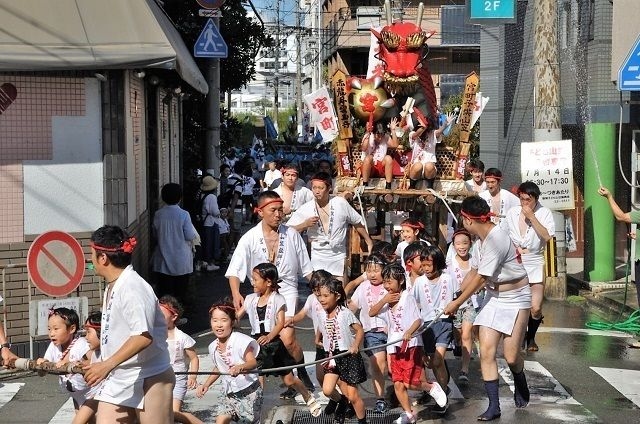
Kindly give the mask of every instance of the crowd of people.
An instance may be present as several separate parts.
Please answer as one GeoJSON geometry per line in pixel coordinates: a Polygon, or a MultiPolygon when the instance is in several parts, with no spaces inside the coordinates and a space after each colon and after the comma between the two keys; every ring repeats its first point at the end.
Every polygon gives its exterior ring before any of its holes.
{"type": "MultiPolygon", "coordinates": [[[[207,175],[202,178],[195,219],[178,205],[183,197],[179,184],[166,184],[161,191],[164,205],[153,218],[155,290],[130,266],[136,240],[119,227],[104,226],[91,236],[91,259],[97,274],[107,282],[101,313],[91,315],[83,325],[87,337],[79,337],[80,324],[77,312],[64,308],[52,309],[49,318],[50,347],[40,362],[83,362],[85,374],[60,376],[61,389],[69,391],[77,411],[75,423],[91,422],[200,423],[198,418],[180,409],[187,389],[194,389],[200,398],[219,379],[226,396],[220,400],[216,423],[261,422],[264,375],[279,375],[287,388],[280,398],[288,399],[300,394],[312,415],[331,414],[336,424],[354,415],[360,424],[367,423],[367,411],[358,385],[371,378],[376,399],[374,409],[382,413],[397,405],[403,410],[396,423],[416,423],[415,405],[433,401],[431,412],[447,413],[450,375],[445,353],[452,348],[461,356],[461,370],[456,380],[463,384],[469,381],[469,366],[474,346],[478,346],[482,376],[490,405],[477,418],[485,422],[501,417],[496,356],[500,343],[515,384],[514,403],[520,409],[530,402],[522,351],[538,351],[535,334],[542,321],[543,277],[543,248],[556,231],[550,211],[539,203],[540,189],[530,180],[520,184],[515,194],[501,188],[502,173],[475,160],[470,162],[469,196],[462,202],[459,220],[446,253],[425,240],[424,223],[414,217],[402,221],[399,242],[371,240],[364,219],[344,198],[335,194],[331,163],[321,161],[309,181],[302,181],[297,165],[269,163],[266,172],[254,179],[255,161],[239,159],[232,168],[224,163],[219,180],[207,175]],[[195,270],[215,271],[228,262],[225,272],[233,299],[214,303],[209,312],[211,329],[215,339],[208,348],[215,368],[200,384],[192,373],[200,370],[193,339],[178,329],[188,277],[195,270]],[[314,394],[315,386],[308,374],[294,325],[306,316],[312,318],[318,363],[317,382],[330,402],[323,408],[314,394]],[[347,233],[352,227],[366,244],[364,273],[350,282],[346,275],[347,233]],[[298,309],[298,283],[304,277],[312,291],[303,307],[298,309]],[[240,333],[235,323],[246,314],[250,323],[250,334],[240,333]],[[239,287],[249,280],[255,293],[243,298],[239,287]],[[422,391],[421,397],[412,402],[409,390],[422,391]],[[361,353],[365,353],[369,364],[369,376],[361,353]]],[[[421,164],[420,176],[429,180],[434,161],[421,164]]],[[[6,363],[15,357],[2,345],[2,356],[6,363]]]]}

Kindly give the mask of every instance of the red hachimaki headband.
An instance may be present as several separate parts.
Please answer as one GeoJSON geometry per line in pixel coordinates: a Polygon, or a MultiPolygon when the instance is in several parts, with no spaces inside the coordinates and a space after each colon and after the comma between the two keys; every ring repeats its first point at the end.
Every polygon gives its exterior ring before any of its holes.
{"type": "Polygon", "coordinates": [[[121,246],[113,247],[108,247],[100,245],[94,242],[90,242],[90,246],[96,250],[107,252],[119,252],[121,251],[125,253],[132,253],[137,243],[136,237],[130,237],[121,242],[121,246]]]}
{"type": "Polygon", "coordinates": [[[476,216],[464,211],[460,211],[461,215],[468,219],[477,220],[482,221],[480,222],[485,222],[489,221],[491,217],[497,216],[494,212],[489,212],[485,214],[476,216]]]}

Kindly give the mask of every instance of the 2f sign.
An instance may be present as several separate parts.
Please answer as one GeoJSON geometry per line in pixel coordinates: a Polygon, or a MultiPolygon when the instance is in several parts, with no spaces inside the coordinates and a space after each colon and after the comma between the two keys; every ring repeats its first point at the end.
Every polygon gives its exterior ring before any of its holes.
{"type": "Polygon", "coordinates": [[[501,4],[501,0],[485,0],[484,3],[484,8],[485,12],[493,12],[499,9],[501,4]]]}
{"type": "Polygon", "coordinates": [[[502,23],[506,20],[515,20],[515,12],[516,0],[468,0],[467,4],[469,11],[469,17],[471,21],[475,23],[479,22],[486,23],[502,23]]]}

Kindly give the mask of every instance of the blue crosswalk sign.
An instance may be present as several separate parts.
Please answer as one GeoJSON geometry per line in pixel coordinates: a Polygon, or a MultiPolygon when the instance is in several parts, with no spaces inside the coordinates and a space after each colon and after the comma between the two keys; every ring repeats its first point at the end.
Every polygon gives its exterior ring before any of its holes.
{"type": "Polygon", "coordinates": [[[194,45],[194,57],[221,58],[226,58],[228,55],[228,47],[215,24],[211,18],[209,18],[194,45]]]}
{"type": "Polygon", "coordinates": [[[640,91],[640,36],[639,36],[619,70],[618,75],[618,89],[621,91],[640,91]]]}

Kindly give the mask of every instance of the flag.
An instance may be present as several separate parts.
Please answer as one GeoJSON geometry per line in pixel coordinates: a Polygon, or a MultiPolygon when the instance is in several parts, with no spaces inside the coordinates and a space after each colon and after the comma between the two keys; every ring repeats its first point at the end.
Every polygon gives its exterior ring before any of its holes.
{"type": "Polygon", "coordinates": [[[471,130],[479,118],[483,111],[483,110],[490,98],[488,97],[483,97],[481,92],[476,92],[475,107],[472,114],[469,130],[471,130]]]}
{"type": "MultiPolygon", "coordinates": [[[[379,51],[379,41],[377,37],[370,31],[370,47],[368,60],[367,79],[370,79],[378,76],[382,77],[384,72],[384,63],[380,60],[378,55],[379,51]]],[[[383,27],[375,27],[374,30],[379,33],[383,27]]]]}
{"type": "Polygon", "coordinates": [[[304,101],[309,111],[311,124],[315,126],[322,136],[323,142],[329,142],[335,139],[339,135],[338,123],[333,103],[330,98],[329,93],[326,87],[323,87],[318,90],[310,94],[304,96],[304,101]]]}
{"type": "Polygon", "coordinates": [[[266,133],[268,139],[272,139],[274,140],[278,138],[278,133],[273,123],[273,122],[269,116],[264,116],[263,120],[264,120],[265,129],[266,133]]]}

